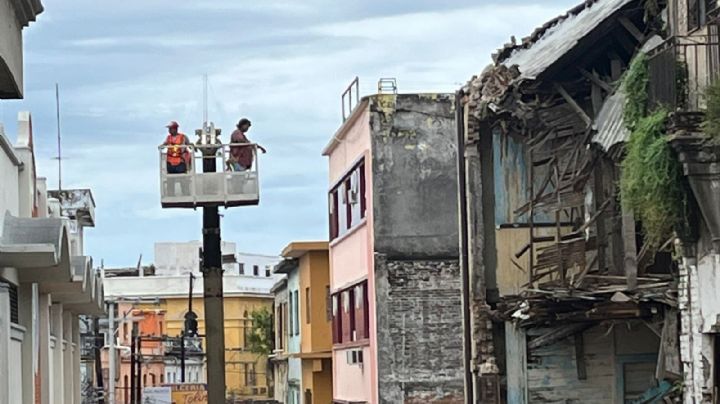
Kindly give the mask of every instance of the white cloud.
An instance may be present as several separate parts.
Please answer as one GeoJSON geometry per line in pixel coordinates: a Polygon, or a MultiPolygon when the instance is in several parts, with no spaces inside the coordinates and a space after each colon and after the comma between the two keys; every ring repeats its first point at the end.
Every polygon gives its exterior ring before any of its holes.
{"type": "MultiPolygon", "coordinates": [[[[250,137],[266,145],[270,151],[262,159],[262,201],[260,207],[226,210],[222,237],[241,242],[243,250],[276,253],[291,239],[323,238],[327,233],[326,196],[327,162],[319,153],[340,122],[340,92],[355,75],[360,75],[362,93],[373,93],[377,77],[397,77],[401,92],[453,91],[486,66],[492,52],[514,35],[521,37],[567,8],[567,2],[497,4],[461,9],[432,11],[340,21],[336,18],[318,23],[296,23],[291,26],[276,25],[272,14],[295,15],[308,19],[337,15],[338,11],[320,9],[318,3],[212,1],[174,3],[173,13],[200,17],[213,10],[228,16],[220,28],[208,24],[170,26],[163,35],[153,35],[166,12],[167,1],[153,7],[130,1],[117,13],[115,25],[134,24],[139,15],[131,10],[141,9],[148,26],[114,32],[96,24],[88,28],[67,13],[42,23],[83,26],[72,35],[59,35],[51,29],[40,30],[27,45],[28,82],[48,87],[62,75],[65,146],[64,181],[68,186],[92,187],[98,206],[98,226],[88,238],[89,253],[115,264],[131,262],[139,251],[151,258],[152,242],[173,236],[176,240],[199,238],[199,211],[160,210],[157,146],[164,136],[164,124],[171,119],[179,120],[187,135],[200,123],[202,112],[202,73],[210,74],[210,115],[227,133],[242,114],[255,122],[250,137]],[[267,12],[266,21],[239,21],[246,11],[267,12]],[[249,33],[248,24],[257,26],[249,33]],[[66,46],[55,49],[58,41],[66,46]]],[[[4,117],[15,116],[9,109],[32,109],[38,129],[39,172],[48,176],[50,184],[56,184],[55,163],[47,157],[54,154],[54,94],[46,90],[26,91],[27,100],[4,108],[4,117]]],[[[86,0],[84,13],[106,12],[105,6],[86,0]]]]}

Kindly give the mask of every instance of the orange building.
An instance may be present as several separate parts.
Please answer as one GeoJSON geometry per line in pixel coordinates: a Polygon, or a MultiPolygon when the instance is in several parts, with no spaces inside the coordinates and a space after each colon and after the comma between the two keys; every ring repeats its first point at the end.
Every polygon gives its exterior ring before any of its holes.
{"type": "MultiPolygon", "coordinates": [[[[164,382],[164,345],[160,338],[165,332],[165,310],[149,308],[153,305],[143,304],[141,308],[136,305],[125,303],[119,303],[117,313],[118,318],[117,327],[117,336],[119,357],[117,373],[118,379],[116,386],[116,397],[115,402],[119,404],[129,404],[131,392],[131,349],[133,332],[142,337],[140,345],[141,359],[139,366],[141,374],[141,387],[161,386],[164,382]],[[152,338],[159,338],[154,342],[152,338]]],[[[107,351],[103,351],[103,368],[108,369],[107,351]]]]}
{"type": "Polygon", "coordinates": [[[292,242],[282,252],[285,261],[277,267],[276,272],[287,274],[290,279],[288,289],[294,295],[293,302],[289,306],[282,302],[281,294],[286,293],[284,286],[275,287],[276,299],[276,351],[274,356],[276,365],[276,380],[275,399],[283,403],[297,402],[297,392],[302,395],[301,403],[332,403],[332,316],[328,306],[330,294],[330,274],[327,242],[292,242]],[[293,368],[299,363],[300,374],[294,374],[293,368]]]}

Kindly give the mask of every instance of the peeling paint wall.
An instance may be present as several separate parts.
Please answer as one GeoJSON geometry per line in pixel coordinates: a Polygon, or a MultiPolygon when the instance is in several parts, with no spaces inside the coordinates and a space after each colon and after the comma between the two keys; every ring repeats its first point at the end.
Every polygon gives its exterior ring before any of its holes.
{"type": "Polygon", "coordinates": [[[461,294],[461,280],[459,263],[457,150],[454,94],[405,94],[369,96],[370,122],[372,145],[372,218],[373,222],[377,350],[379,403],[464,403],[464,396],[461,294]]]}
{"type": "Polygon", "coordinates": [[[680,268],[679,293],[678,297],[681,316],[681,325],[680,346],[684,377],[684,402],[688,404],[711,402],[714,388],[714,343],[715,335],[720,329],[720,309],[718,305],[720,301],[719,277],[717,273],[720,268],[720,254],[709,254],[698,260],[691,258],[685,258],[680,268]]]}
{"type": "MultiPolygon", "coordinates": [[[[593,327],[583,332],[584,356],[586,378],[582,380],[578,377],[576,350],[574,337],[568,337],[552,344],[528,350],[516,349],[508,349],[508,390],[517,404],[528,403],[549,403],[594,404],[619,403],[636,396],[655,385],[654,377],[659,338],[640,321],[618,321],[604,323],[593,327]],[[524,389],[527,389],[527,401],[525,401],[524,389]],[[520,363],[520,365],[510,366],[510,363],[520,363]]],[[[528,342],[548,332],[552,328],[535,328],[526,330],[528,342]]],[[[509,345],[517,346],[518,342],[509,345]]]]}
{"type": "Polygon", "coordinates": [[[454,102],[454,94],[409,94],[404,95],[379,95],[370,98],[372,149],[372,163],[375,251],[394,256],[433,257],[437,256],[458,257],[457,154],[454,102]]]}

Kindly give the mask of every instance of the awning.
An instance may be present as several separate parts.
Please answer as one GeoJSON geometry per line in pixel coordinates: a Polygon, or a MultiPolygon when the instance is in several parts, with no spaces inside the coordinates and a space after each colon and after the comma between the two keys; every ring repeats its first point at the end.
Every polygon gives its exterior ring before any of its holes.
{"type": "Polygon", "coordinates": [[[18,218],[7,212],[4,219],[3,230],[0,240],[0,266],[17,268],[20,282],[71,282],[73,275],[71,264],[66,220],[59,218],[18,218]]]}

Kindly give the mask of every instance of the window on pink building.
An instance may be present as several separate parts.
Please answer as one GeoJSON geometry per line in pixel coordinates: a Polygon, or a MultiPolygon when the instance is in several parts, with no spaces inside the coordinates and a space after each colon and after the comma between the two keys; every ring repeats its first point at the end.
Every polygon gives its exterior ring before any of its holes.
{"type": "Polygon", "coordinates": [[[366,198],[365,167],[364,160],[360,160],[329,192],[329,205],[330,237],[331,240],[343,235],[355,226],[359,224],[366,215],[366,198]]]}
{"type": "Polygon", "coordinates": [[[346,289],[339,291],[332,295],[332,318],[333,344],[342,344],[366,340],[369,338],[369,309],[368,300],[367,281],[363,281],[346,289]]]}

